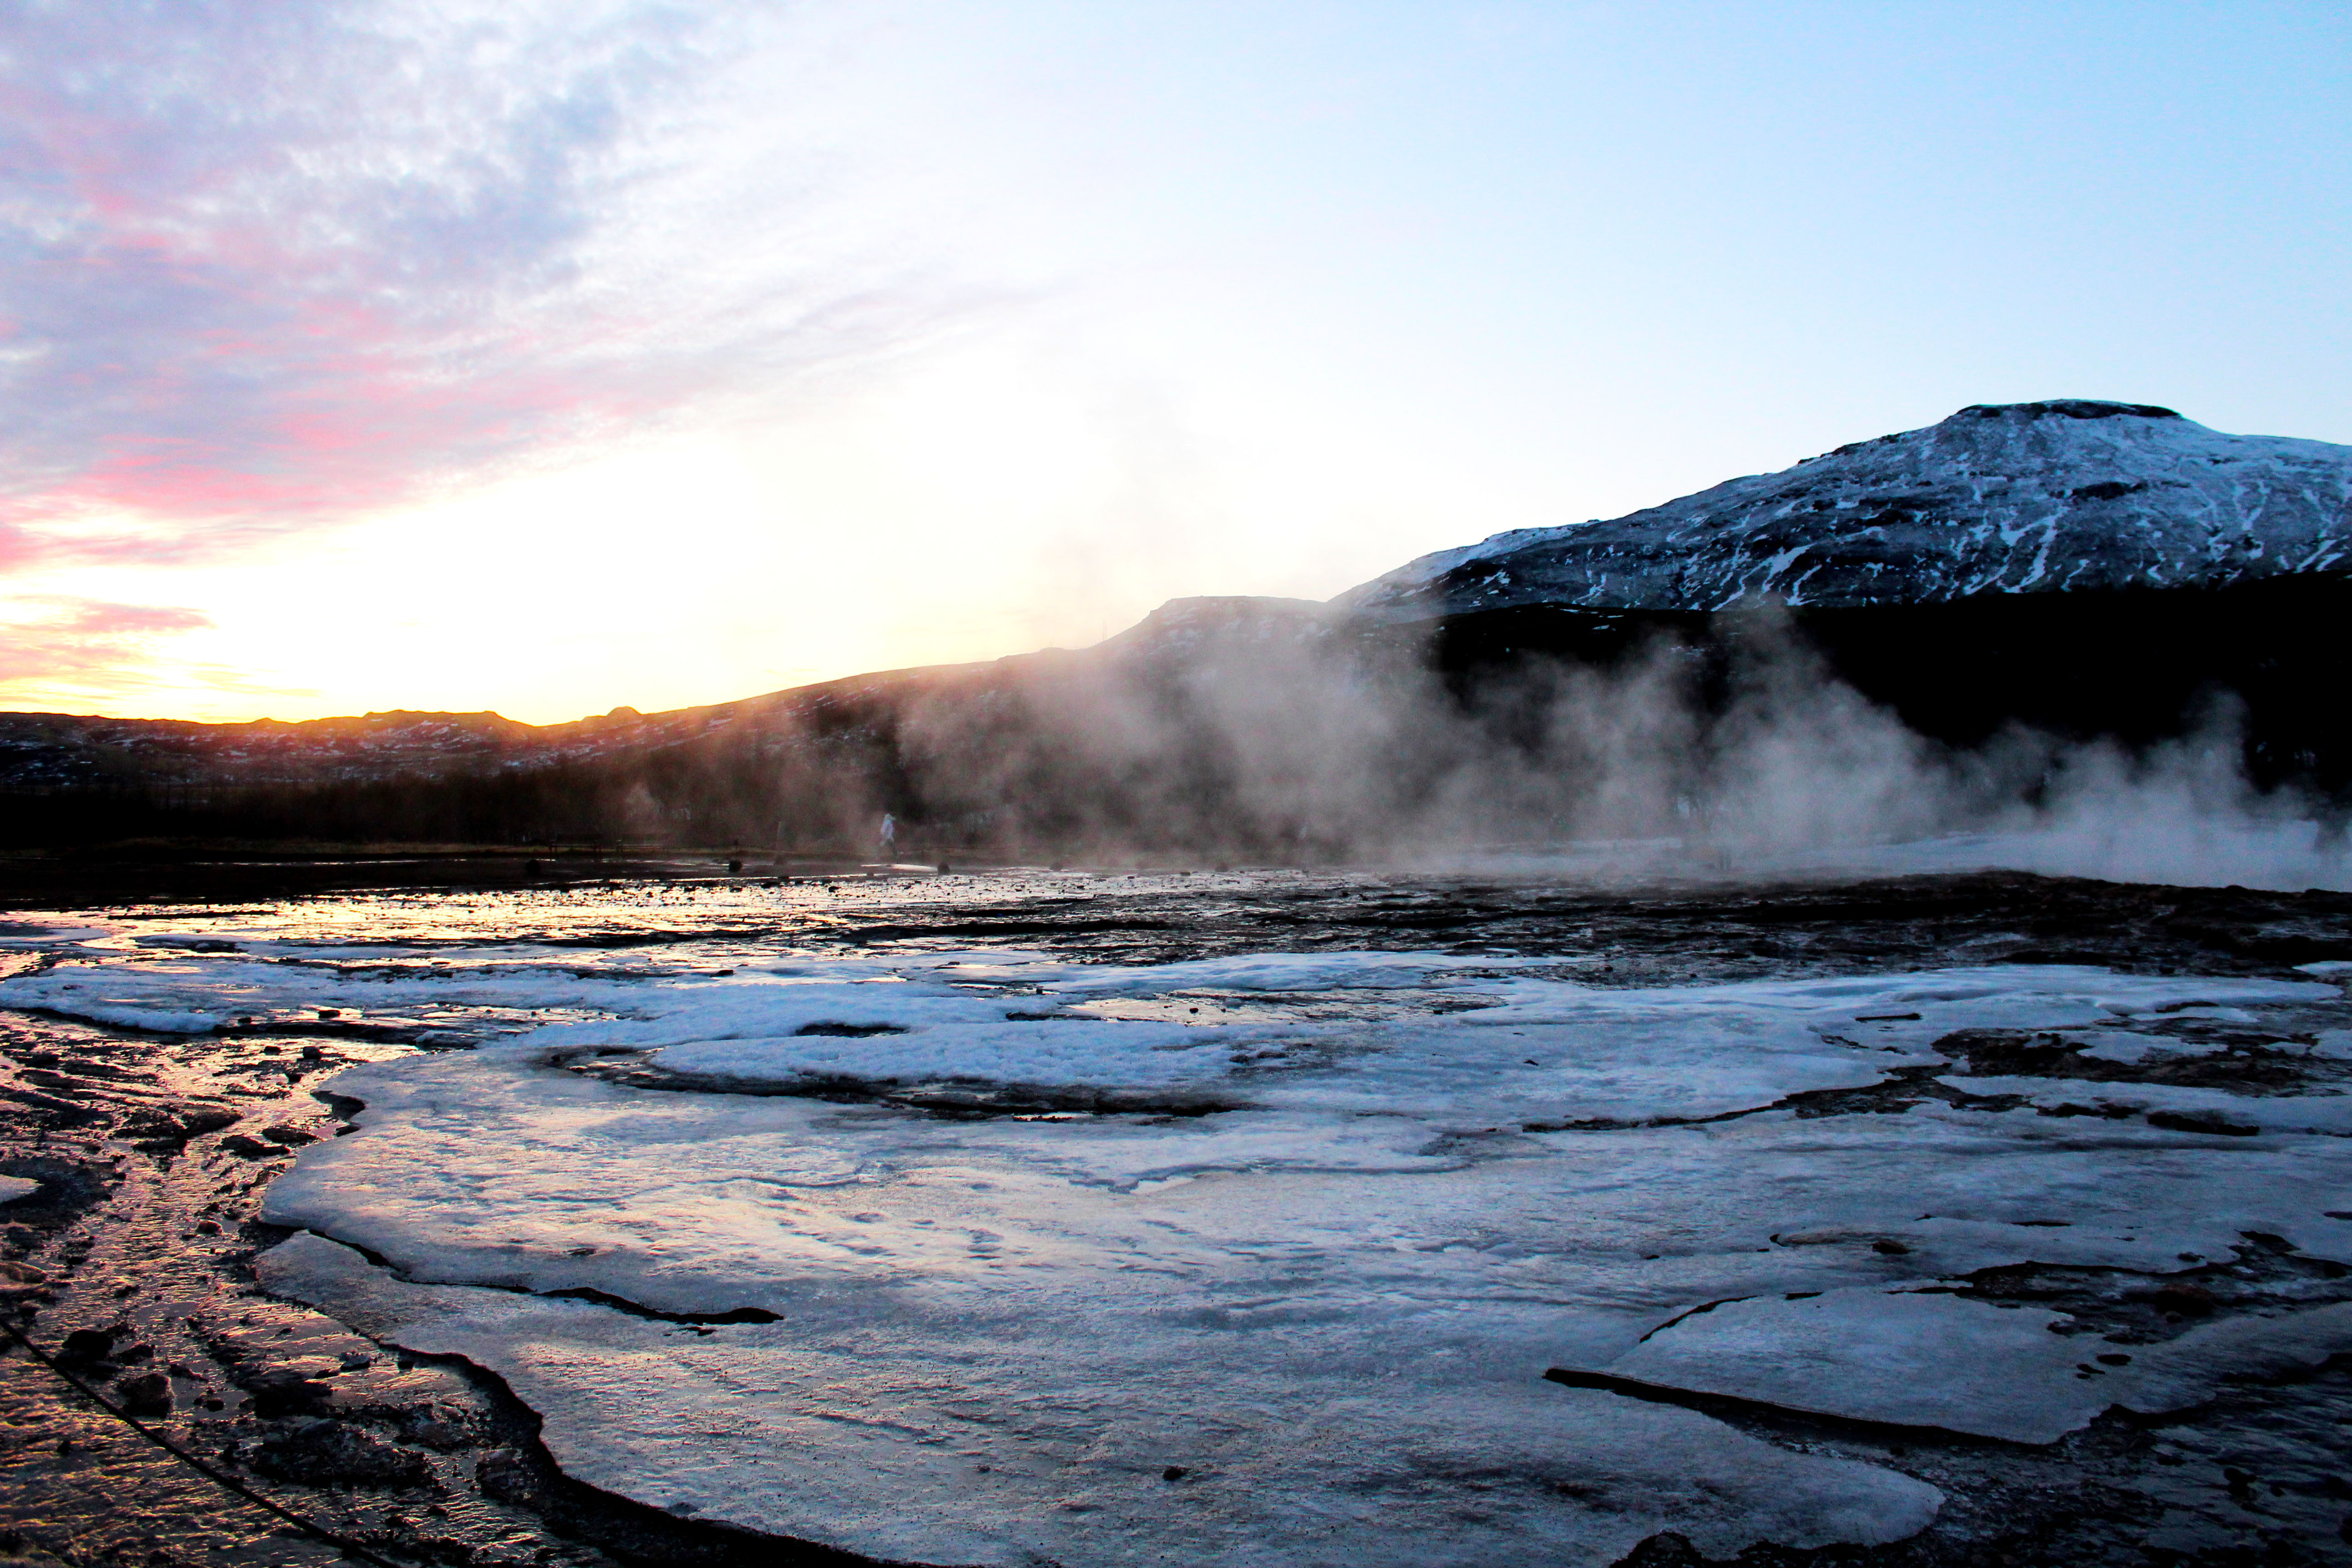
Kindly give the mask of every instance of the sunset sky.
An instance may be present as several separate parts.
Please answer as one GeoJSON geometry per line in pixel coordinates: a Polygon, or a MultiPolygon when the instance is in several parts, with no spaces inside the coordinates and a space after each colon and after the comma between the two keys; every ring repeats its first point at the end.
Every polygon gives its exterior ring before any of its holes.
{"type": "Polygon", "coordinates": [[[1421,552],[1512,529],[1605,517],[1983,402],[2081,395],[2165,404],[2218,428],[2352,442],[2352,9],[2336,3],[1485,3],[1481,0],[820,0],[772,5],[0,0],[0,380],[9,456],[0,491],[0,708],[213,719],[484,707],[536,721],[726,700],[845,673],[1089,643],[1183,594],[1332,595],[1421,552]]]}

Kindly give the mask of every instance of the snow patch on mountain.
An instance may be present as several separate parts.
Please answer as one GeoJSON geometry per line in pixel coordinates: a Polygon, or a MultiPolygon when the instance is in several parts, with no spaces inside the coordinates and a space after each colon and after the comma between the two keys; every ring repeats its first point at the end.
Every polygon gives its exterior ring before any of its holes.
{"type": "Polygon", "coordinates": [[[1368,619],[1400,620],[1537,605],[1607,609],[1712,611],[1762,598],[1822,607],[1946,601],[1982,594],[2219,585],[2277,574],[2352,571],[2352,447],[2304,439],[2222,434],[2155,405],[2077,400],[1968,406],[1936,426],[1845,446],[1778,473],[1748,477],[1615,520],[1497,534],[1478,544],[1433,552],[1339,597],[1334,603],[1368,619]]]}

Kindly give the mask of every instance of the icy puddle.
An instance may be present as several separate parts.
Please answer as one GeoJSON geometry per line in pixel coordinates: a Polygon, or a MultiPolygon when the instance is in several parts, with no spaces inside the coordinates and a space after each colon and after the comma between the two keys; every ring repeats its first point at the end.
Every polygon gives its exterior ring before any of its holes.
{"type": "Polygon", "coordinates": [[[2228,1258],[2252,1237],[2331,1269],[2352,1256],[2342,1036],[2304,1035],[2231,1079],[2212,1037],[2342,997],[2333,984],[2132,976],[2047,964],[1655,989],[1594,989],[1543,962],[1395,952],[1275,954],[1125,969],[999,951],[859,957],[740,953],[729,965],[498,949],[359,952],[135,953],[9,980],[0,1000],[146,1028],[200,1030],[259,1016],[442,1016],[482,1043],[346,1071],[326,1091],[364,1103],[349,1135],[307,1148],[270,1191],[267,1217],[304,1231],[263,1258],[265,1282],[383,1341],[479,1363],[543,1416],[550,1450],[579,1479],[662,1507],[893,1559],[938,1563],[1415,1565],[1609,1563],[1664,1530],[1719,1558],[1754,1543],[1887,1542],[1927,1523],[1940,1494],[1896,1470],[1766,1442],[1678,1402],[1709,1395],[1864,1422],[2046,1445],[2107,1412],[2181,1409],[2231,1376],[2280,1374],[2352,1346],[2352,1310],[2323,1292],[2218,1319],[2158,1314],[2135,1332],[1989,1295],[1968,1277],[2026,1263],[2164,1276],[2228,1258]]]}

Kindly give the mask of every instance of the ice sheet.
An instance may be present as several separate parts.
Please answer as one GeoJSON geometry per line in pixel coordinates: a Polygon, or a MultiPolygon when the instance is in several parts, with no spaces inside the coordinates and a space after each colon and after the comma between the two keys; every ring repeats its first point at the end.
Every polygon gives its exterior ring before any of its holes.
{"type": "Polygon", "coordinates": [[[330,1008],[347,1022],[388,1016],[456,1022],[480,1013],[486,1028],[541,1048],[628,1047],[652,1051],[664,1070],[782,1087],[840,1077],[895,1084],[932,1080],[1210,1091],[1270,1107],[1448,1115],[1470,1122],[1693,1118],[1750,1109],[1801,1091],[1865,1085],[1958,1026],[2065,1027],[2205,1003],[2281,1001],[2337,994],[2318,983],[2123,976],[2080,966],[2012,965],[1899,975],[1612,991],[1527,973],[1538,961],[1391,953],[1260,954],[1137,969],[999,952],[868,958],[785,957],[726,975],[575,968],[576,956],[510,949],[407,963],[392,954],[366,963],[193,955],[66,966],[6,983],[5,999],[115,1026],[186,1032],[330,1008]],[[1088,1016],[1075,1006],[1213,993],[1251,998],[1347,993],[1375,1005],[1342,1025],[1225,1007],[1217,1025],[1088,1016]],[[573,1020],[530,1026],[551,1012],[573,1020]]]}
{"type": "MultiPolygon", "coordinates": [[[[1947,1109],[1795,1121],[1777,1114],[1704,1126],[1431,1142],[1418,1152],[1393,1135],[1403,1120],[1248,1111],[1151,1126],[1139,1118],[947,1122],[788,1100],[635,1092],[572,1077],[552,1098],[546,1074],[520,1060],[443,1056],[394,1076],[376,1068],[363,1131],[307,1151],[269,1215],[378,1248],[393,1268],[268,1276],[272,1284],[349,1316],[355,1300],[383,1314],[378,1332],[420,1348],[456,1350],[499,1371],[545,1416],[566,1466],[597,1483],[715,1516],[926,1561],[1131,1563],[1175,1549],[1150,1521],[1168,1502],[1149,1481],[1161,1467],[1217,1476],[1224,1501],[1162,1515],[1192,1562],[1245,1562],[1249,1536],[1297,1542],[1309,1521],[1350,1520],[1328,1560],[1610,1561],[1647,1529],[1716,1531],[1707,1551],[1727,1556],[1744,1538],[1790,1540],[1790,1514],[1757,1511],[1756,1491],[1707,1468],[1722,1429],[1677,1458],[1684,1482],[1725,1499],[1712,1513],[1658,1500],[1652,1449],[1661,1434],[1621,1426],[1633,1402],[1561,1390],[1560,1426],[1541,1426],[1530,1384],[1550,1365],[1602,1364],[1633,1349],[1644,1331],[1699,1301],[1770,1291],[1867,1289],[2032,1258],[2162,1272],[2181,1250],[2226,1257],[2243,1231],[2328,1224],[2343,1169],[2332,1140],[2188,1155],[2177,1135],[1947,1109]],[[777,1313],[778,1321],[705,1326],[709,1332],[547,1299],[558,1289],[599,1290],[672,1314],[777,1313]],[[1518,1499],[1507,1527],[1469,1543],[1449,1533],[1442,1496],[1464,1509],[1518,1499]],[[1645,1500],[1629,1539],[1589,1497],[1545,1491],[1560,1478],[1645,1500]],[[724,1434],[731,1459],[715,1472],[686,1438],[724,1434]],[[961,1506],[978,1485],[1005,1511],[982,1517],[961,1506]]],[[[1813,1537],[1846,1515],[1852,1478],[1782,1471],[1783,1503],[1813,1537]]],[[[1996,1386],[2041,1377],[2040,1363],[1984,1367],[1996,1386]]]]}
{"type": "MultiPolygon", "coordinates": [[[[655,1504],[919,1562],[1237,1564],[1611,1562],[1659,1529],[1727,1557],[1753,1542],[1888,1541],[1931,1516],[1933,1489],[1895,1473],[1768,1447],[1696,1413],[1543,1381],[1549,1367],[1612,1367],[1664,1321],[1707,1301],[1905,1288],[2023,1261],[2165,1273],[2261,1233],[2352,1261],[2343,1142],[2271,1120],[2257,1138],[2195,1137],[2132,1121],[1922,1104],[1835,1115],[1789,1096],[1879,1085],[1892,1069],[1944,1065],[1933,1043],[1956,1028],[2090,1030],[2198,1004],[2244,1009],[2338,996],[2334,984],[2141,976],[2054,965],[1612,991],[1538,963],[1444,954],[1312,953],[1118,968],[1002,950],[838,956],[773,951],[728,966],[508,947],[425,951],[134,953],[0,984],[9,1004],[208,1019],[337,1011],[469,1019],[485,1046],[353,1068],[324,1087],[366,1102],[353,1134],[309,1146],[270,1191],[266,1218],[309,1231],[265,1259],[266,1279],[394,1342],[470,1356],[516,1386],[572,1474],[655,1504]],[[882,1101],[891,1090],[942,1080],[1202,1093],[1209,1113],[942,1119],[882,1101]],[[597,1051],[622,1053],[645,1081],[591,1076],[597,1051]],[[646,1087],[720,1079],[757,1093],[646,1087]]],[[[2033,1409],[2051,1369],[1995,1336],[1971,1363],[1985,1409],[2033,1409]]],[[[1881,1360],[1853,1371],[1847,1404],[1898,1384],[1881,1360]]],[[[2273,1352],[2216,1341],[2214,1365],[2273,1352]]]]}
{"type": "Polygon", "coordinates": [[[549,1445],[568,1474],[679,1510],[842,1544],[887,1559],[993,1564],[1221,1563],[1328,1568],[1420,1568],[1426,1563],[1610,1563],[1658,1530],[1678,1530],[1711,1556],[1728,1556],[1760,1538],[1801,1546],[1899,1540],[1932,1520],[1941,1496],[1923,1481],[1850,1461],[1787,1453],[1690,1413],[1556,1386],[1476,1363],[1462,1345],[1428,1347],[1452,1374],[1438,1384],[1412,1378],[1401,1400],[1393,1352],[1305,1326],[1288,1336],[1288,1357],[1228,1359],[1234,1330],[1202,1323],[1114,1338],[1087,1331],[1084,1307],[1043,1320],[979,1299],[952,1354],[921,1355],[847,1303],[815,1307],[786,1324],[667,1331],[588,1304],[394,1280],[347,1249],[304,1236],[266,1256],[262,1278],[273,1290],[328,1301],[365,1332],[493,1365],[533,1408],[572,1411],[592,1388],[605,1418],[550,1424],[549,1445]]]}
{"type": "Polygon", "coordinates": [[[1674,1389],[1737,1396],[1790,1408],[1907,1426],[1929,1426],[2039,1445],[2085,1424],[2110,1403],[2105,1392],[2077,1381],[2076,1366],[2093,1352],[2059,1332],[2074,1325],[2065,1315],[2029,1307],[2008,1309],[1913,1289],[1836,1290],[1796,1299],[1777,1295],[1728,1302],[1664,1325],[1605,1369],[1613,1375],[1674,1389]]]}
{"type": "Polygon", "coordinates": [[[1612,1377],[1665,1389],[1725,1395],[1824,1415],[2045,1445],[2084,1426],[2112,1405],[2157,1415],[2203,1402],[2225,1376],[2274,1376],[2318,1365],[2352,1346],[2352,1306],[2336,1304],[2200,1327],[2168,1342],[2123,1347],[2061,1312],[1971,1300],[1933,1285],[1843,1290],[1806,1296],[1770,1295],[1727,1302],[1671,1321],[1599,1370],[1612,1377]]]}

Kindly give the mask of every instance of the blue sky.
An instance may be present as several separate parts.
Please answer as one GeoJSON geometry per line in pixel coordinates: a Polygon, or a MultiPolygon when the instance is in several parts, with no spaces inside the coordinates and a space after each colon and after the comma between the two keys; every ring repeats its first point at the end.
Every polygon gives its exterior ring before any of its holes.
{"type": "Polygon", "coordinates": [[[715,700],[842,673],[1088,642],[1182,593],[1333,594],[1418,553],[1505,530],[1612,515],[1980,402],[2081,395],[2166,404],[2218,428],[2352,441],[2347,95],[2352,11],[2318,5],[982,3],[715,5],[78,2],[0,5],[0,389],[14,437],[0,497],[0,707],[232,718],[406,707],[493,708],[534,720],[715,700]]]}

